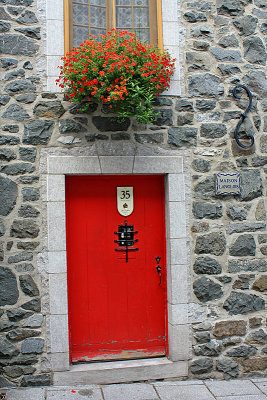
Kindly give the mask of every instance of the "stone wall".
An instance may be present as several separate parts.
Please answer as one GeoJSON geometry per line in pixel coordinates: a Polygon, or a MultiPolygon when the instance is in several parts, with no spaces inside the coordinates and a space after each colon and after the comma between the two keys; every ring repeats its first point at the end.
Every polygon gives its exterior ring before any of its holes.
{"type": "Polygon", "coordinates": [[[93,105],[89,113],[80,113],[77,107],[64,100],[61,93],[42,93],[43,78],[36,64],[43,51],[42,26],[38,22],[36,4],[31,0],[0,0],[0,66],[1,74],[0,199],[0,358],[0,385],[38,386],[52,383],[45,327],[45,314],[40,292],[45,282],[37,267],[37,256],[43,249],[39,167],[40,150],[44,147],[89,147],[97,141],[115,142],[128,141],[154,146],[191,151],[192,180],[191,235],[192,295],[189,315],[194,343],[189,377],[219,377],[225,379],[265,373],[267,365],[267,345],[265,301],[267,286],[266,180],[267,140],[267,99],[266,61],[267,9],[266,0],[227,0],[184,2],[181,6],[181,26],[185,36],[181,56],[185,89],[182,97],[160,97],[156,107],[160,115],[154,125],[146,127],[139,125],[133,120],[127,120],[122,124],[111,122],[99,107],[93,105]],[[232,90],[237,83],[246,84],[253,93],[253,106],[245,125],[246,131],[255,134],[255,146],[249,150],[239,149],[233,139],[234,128],[248,103],[246,96],[239,100],[233,99],[232,90]],[[242,195],[217,196],[215,192],[215,176],[216,172],[241,172],[242,195]]]}

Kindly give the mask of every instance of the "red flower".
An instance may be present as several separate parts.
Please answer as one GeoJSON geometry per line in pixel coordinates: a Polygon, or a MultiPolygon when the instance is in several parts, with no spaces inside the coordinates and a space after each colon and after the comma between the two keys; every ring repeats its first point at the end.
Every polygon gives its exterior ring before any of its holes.
{"type": "Polygon", "coordinates": [[[166,51],[162,52],[155,47],[141,42],[134,34],[126,31],[117,31],[113,29],[105,35],[101,35],[101,42],[91,36],[78,47],[73,49],[63,58],[63,65],[60,69],[60,76],[56,83],[65,90],[66,96],[78,104],[85,100],[90,101],[93,96],[95,102],[108,103],[110,109],[119,115],[128,116],[135,115],[134,109],[138,110],[136,117],[141,122],[149,122],[153,120],[153,105],[148,99],[156,96],[169,87],[170,78],[174,71],[174,62],[166,51]]]}

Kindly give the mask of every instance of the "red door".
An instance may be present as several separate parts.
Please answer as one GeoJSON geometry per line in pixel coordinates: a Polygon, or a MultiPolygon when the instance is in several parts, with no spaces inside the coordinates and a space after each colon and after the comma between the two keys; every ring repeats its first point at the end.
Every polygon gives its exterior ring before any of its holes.
{"type": "Polygon", "coordinates": [[[69,317],[71,362],[152,357],[166,354],[166,277],[165,244],[164,191],[164,176],[70,176],[66,177],[66,211],[69,317]],[[131,215],[125,217],[119,214],[117,207],[117,187],[133,187],[134,209],[131,215]],[[137,233],[132,234],[134,242],[129,241],[128,254],[128,262],[126,262],[126,247],[117,230],[125,231],[125,224],[137,233]],[[162,279],[160,284],[160,275],[157,270],[156,257],[160,257],[162,279]]]}

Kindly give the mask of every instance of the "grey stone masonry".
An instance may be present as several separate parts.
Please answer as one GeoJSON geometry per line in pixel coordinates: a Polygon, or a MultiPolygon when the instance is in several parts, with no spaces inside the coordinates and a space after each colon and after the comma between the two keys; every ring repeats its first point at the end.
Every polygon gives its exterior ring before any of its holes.
{"type": "MultiPolygon", "coordinates": [[[[239,0],[179,1],[162,0],[164,45],[177,59],[177,69],[169,90],[156,99],[157,118],[154,123],[146,126],[137,123],[134,118],[121,121],[107,115],[101,105],[95,104],[85,113],[80,110],[81,106],[66,100],[63,93],[55,89],[56,69],[64,50],[62,2],[43,0],[0,0],[0,298],[0,386],[46,386],[56,382],[56,375],[69,369],[67,310],[67,289],[62,291],[65,281],[53,278],[65,273],[66,246],[62,235],[51,234],[51,225],[65,226],[65,211],[64,174],[87,174],[86,167],[93,156],[92,168],[95,175],[103,173],[106,163],[111,165],[110,156],[115,157],[114,174],[121,173],[120,167],[126,157],[129,170],[138,156],[144,162],[136,174],[166,173],[166,182],[175,179],[168,165],[168,151],[178,155],[171,165],[176,172],[180,159],[185,160],[178,180],[173,183],[174,191],[166,193],[173,225],[166,221],[171,270],[167,280],[169,311],[169,341],[173,349],[182,348],[172,356],[184,365],[181,378],[212,378],[227,379],[266,376],[267,362],[266,296],[267,282],[266,180],[267,176],[267,90],[266,64],[267,6],[264,0],[239,0]],[[246,85],[253,94],[252,108],[241,127],[240,140],[247,145],[246,133],[253,133],[256,143],[249,150],[238,147],[234,139],[235,127],[249,103],[245,91],[240,91],[240,99],[234,98],[233,89],[237,84],[246,85]],[[216,194],[216,173],[240,174],[241,194],[216,194]],[[43,154],[53,155],[59,153],[63,158],[75,154],[76,160],[68,164],[68,171],[58,175],[63,163],[49,164],[43,154]],[[61,42],[60,46],[48,42],[50,33],[61,42]],[[57,325],[65,329],[64,334],[53,336],[57,325]],[[61,206],[59,216],[51,211],[55,203],[61,206]],[[156,165],[157,155],[162,155],[162,165],[156,165]],[[48,255],[49,245],[56,247],[48,255]]],[[[261,394],[252,392],[249,396],[261,399],[261,394]]],[[[166,399],[175,397],[170,388],[166,399]]],[[[203,398],[211,398],[210,392],[205,391],[203,398]]],[[[153,398],[163,390],[164,382],[153,398]]],[[[227,396],[223,390],[218,398],[227,396]]],[[[179,392],[178,398],[187,398],[179,392]]]]}

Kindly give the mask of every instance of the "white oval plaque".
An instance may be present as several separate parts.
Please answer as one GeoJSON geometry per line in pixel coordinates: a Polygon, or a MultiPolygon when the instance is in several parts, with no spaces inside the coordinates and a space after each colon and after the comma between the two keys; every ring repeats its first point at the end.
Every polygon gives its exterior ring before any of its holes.
{"type": "Polygon", "coordinates": [[[133,197],[133,187],[117,187],[117,208],[119,213],[124,216],[129,216],[133,211],[134,206],[133,197]]]}

